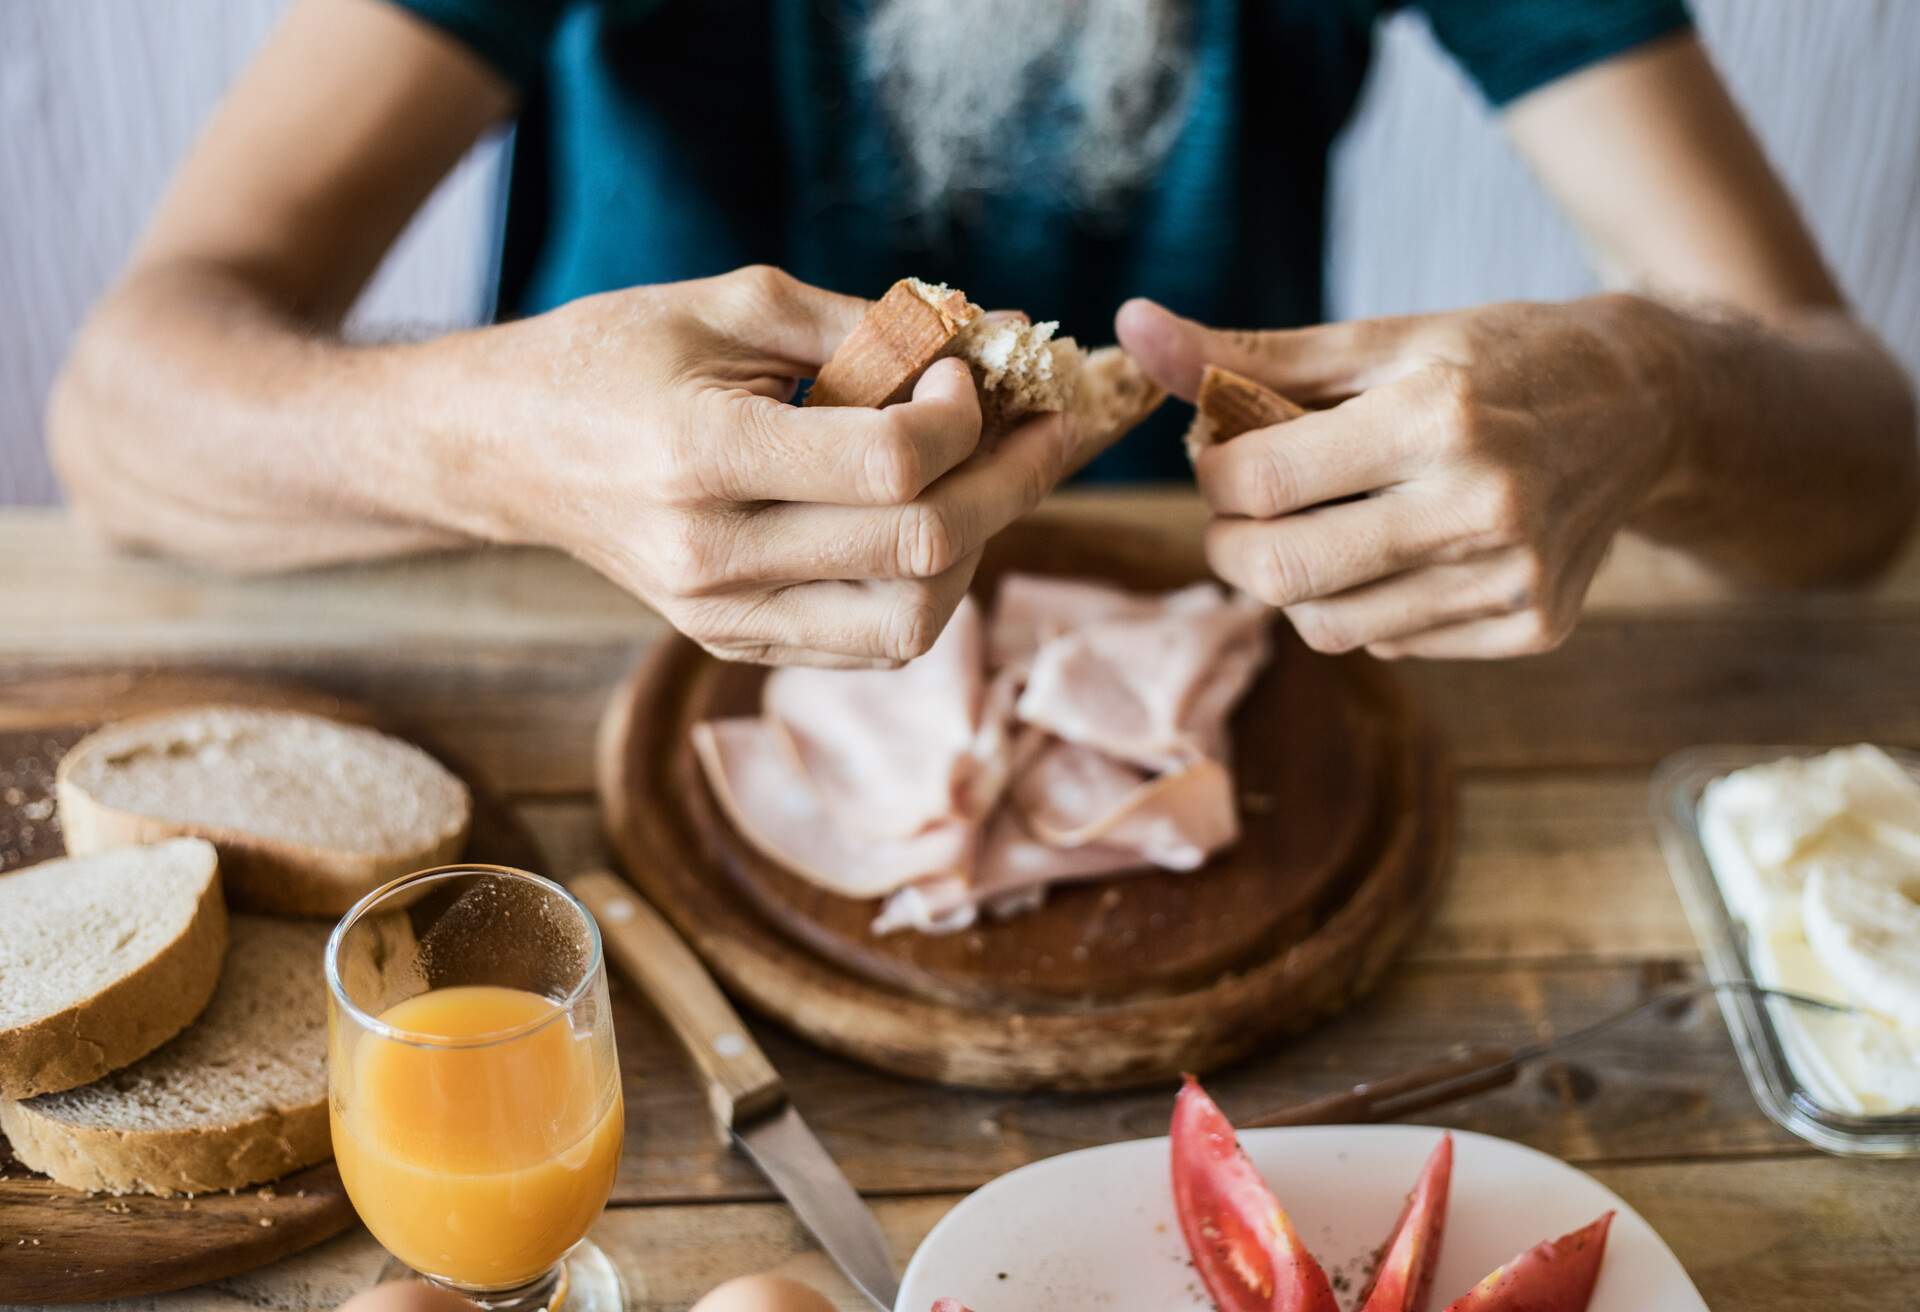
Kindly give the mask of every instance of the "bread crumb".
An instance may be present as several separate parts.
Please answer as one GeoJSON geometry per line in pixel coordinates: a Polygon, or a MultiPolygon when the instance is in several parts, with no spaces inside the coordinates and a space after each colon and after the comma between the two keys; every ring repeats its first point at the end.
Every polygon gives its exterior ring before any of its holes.
{"type": "Polygon", "coordinates": [[[259,1226],[262,1228],[268,1228],[272,1227],[274,1223],[272,1219],[264,1216],[258,1219],[259,1226]]]}
{"type": "Polygon", "coordinates": [[[257,1192],[257,1197],[264,1200],[269,1200],[273,1199],[277,1196],[275,1190],[270,1186],[261,1187],[257,1192]]]}

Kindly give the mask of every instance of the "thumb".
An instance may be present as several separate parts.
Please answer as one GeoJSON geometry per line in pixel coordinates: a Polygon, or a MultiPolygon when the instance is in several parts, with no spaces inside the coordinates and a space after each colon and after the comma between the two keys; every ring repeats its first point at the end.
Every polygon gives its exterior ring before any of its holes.
{"type": "Polygon", "coordinates": [[[1154,380],[1188,402],[1196,397],[1205,365],[1214,364],[1256,380],[1297,401],[1340,400],[1405,374],[1430,357],[1423,344],[1431,341],[1435,315],[1362,320],[1270,331],[1213,328],[1178,315],[1151,300],[1136,297],[1120,307],[1115,320],[1118,341],[1154,380]]]}

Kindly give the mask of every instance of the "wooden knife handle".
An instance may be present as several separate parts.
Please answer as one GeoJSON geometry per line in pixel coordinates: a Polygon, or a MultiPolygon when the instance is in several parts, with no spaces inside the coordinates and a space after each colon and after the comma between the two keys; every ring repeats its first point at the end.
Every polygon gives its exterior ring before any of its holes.
{"type": "Polygon", "coordinates": [[[679,935],[627,882],[606,871],[596,869],[573,878],[568,884],[597,920],[608,956],[647,995],[691,1056],[706,1084],[710,1104],[723,1133],[778,1108],[786,1098],[781,1080],[708,972],[679,935]]]}
{"type": "Polygon", "coordinates": [[[1281,1109],[1241,1122],[1243,1128],[1253,1127],[1375,1122],[1401,1116],[1511,1083],[1519,1070],[1511,1049],[1476,1049],[1432,1065],[1358,1085],[1354,1088],[1281,1109]]]}

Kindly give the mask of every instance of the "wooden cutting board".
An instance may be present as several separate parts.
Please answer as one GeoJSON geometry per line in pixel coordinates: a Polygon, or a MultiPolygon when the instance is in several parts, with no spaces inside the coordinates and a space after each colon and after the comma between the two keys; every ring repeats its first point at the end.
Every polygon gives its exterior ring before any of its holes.
{"type": "MultiPolygon", "coordinates": [[[[698,720],[755,712],[764,671],[716,661],[685,640],[663,641],[616,694],[603,723],[597,771],[608,834],[629,878],[677,924],[728,986],[748,1003],[828,1047],[898,1073],[993,1088],[1099,1089],[1142,1083],[1222,1064],[1279,1034],[1298,1032],[1349,1004],[1369,987],[1418,922],[1451,857],[1452,777],[1433,734],[1375,662],[1315,655],[1278,626],[1275,655],[1232,723],[1244,836],[1199,873],[1151,872],[1055,890],[1039,912],[948,936],[870,933],[878,901],[846,899],[820,890],[759,854],[730,825],[707,788],[687,736],[698,720]]],[[[993,542],[976,586],[985,601],[1007,568],[1111,580],[1136,589],[1166,589],[1194,581],[1191,564],[1156,537],[1108,525],[1050,521],[1022,523],[993,542]]]]}
{"type": "MultiPolygon", "coordinates": [[[[312,1246],[346,1229],[356,1219],[335,1167],[327,1162],[259,1188],[187,1199],[83,1194],[66,1188],[19,1165],[0,1139],[0,1303],[67,1303],[163,1292],[245,1272],[312,1246]]],[[[64,854],[52,801],[53,772],[64,752],[95,726],[130,714],[210,701],[300,709],[376,726],[419,741],[403,727],[384,723],[365,709],[324,694],[182,672],[42,678],[0,688],[0,872],[64,854]]],[[[536,844],[515,816],[455,763],[434,752],[473,788],[476,812],[467,854],[472,859],[538,870],[542,862],[536,844]]]]}

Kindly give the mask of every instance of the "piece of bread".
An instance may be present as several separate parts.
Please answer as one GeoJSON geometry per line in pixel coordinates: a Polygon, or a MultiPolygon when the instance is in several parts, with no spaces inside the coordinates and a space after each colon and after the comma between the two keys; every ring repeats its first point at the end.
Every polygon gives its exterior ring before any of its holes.
{"type": "Polygon", "coordinates": [[[422,750],[377,731],[304,713],[232,706],[206,706],[139,717],[108,726],[83,739],[63,758],[56,775],[57,802],[69,851],[84,854],[181,834],[207,838],[217,847],[228,898],[236,908],[292,914],[338,916],[373,887],[405,873],[454,861],[464,845],[471,818],[471,797],[465,784],[422,750]]]}
{"type": "Polygon", "coordinates": [[[920,375],[936,361],[954,353],[961,330],[981,316],[981,310],[960,291],[910,278],[898,281],[872,306],[820,370],[804,402],[808,406],[884,406],[908,399],[920,375]]]}
{"type": "Polygon", "coordinates": [[[150,1053],[190,1024],[212,997],[226,951],[228,923],[214,847],[201,839],[184,838],[90,856],[50,860],[0,877],[0,1098],[19,1099],[83,1085],[150,1053]]]}
{"type": "Polygon", "coordinates": [[[1269,388],[1237,373],[1212,365],[1206,365],[1196,401],[1196,413],[1184,439],[1190,459],[1197,460],[1201,451],[1252,430],[1286,422],[1308,413],[1305,408],[1269,388]]]}
{"type": "Polygon", "coordinates": [[[1011,315],[982,317],[967,325],[956,338],[956,353],[971,366],[981,406],[983,431],[1000,433],[1027,415],[1067,410],[1075,393],[1085,354],[1071,337],[1056,337],[1057,321],[1033,323],[1011,315]]]}
{"type": "Polygon", "coordinates": [[[1079,369],[1070,406],[1078,422],[1080,434],[1078,464],[1107,447],[1154,412],[1167,399],[1167,391],[1152,380],[1121,347],[1114,345],[1090,351],[1079,369]]]}
{"type": "Polygon", "coordinates": [[[255,1185],[329,1158],[331,1145],[326,1103],[326,993],[322,959],[329,928],[325,924],[236,915],[224,970],[210,1005],[195,1023],[145,1058],[86,1086],[29,1100],[0,1102],[0,1125],[21,1162],[73,1188],[114,1193],[194,1193],[255,1185]]]}

